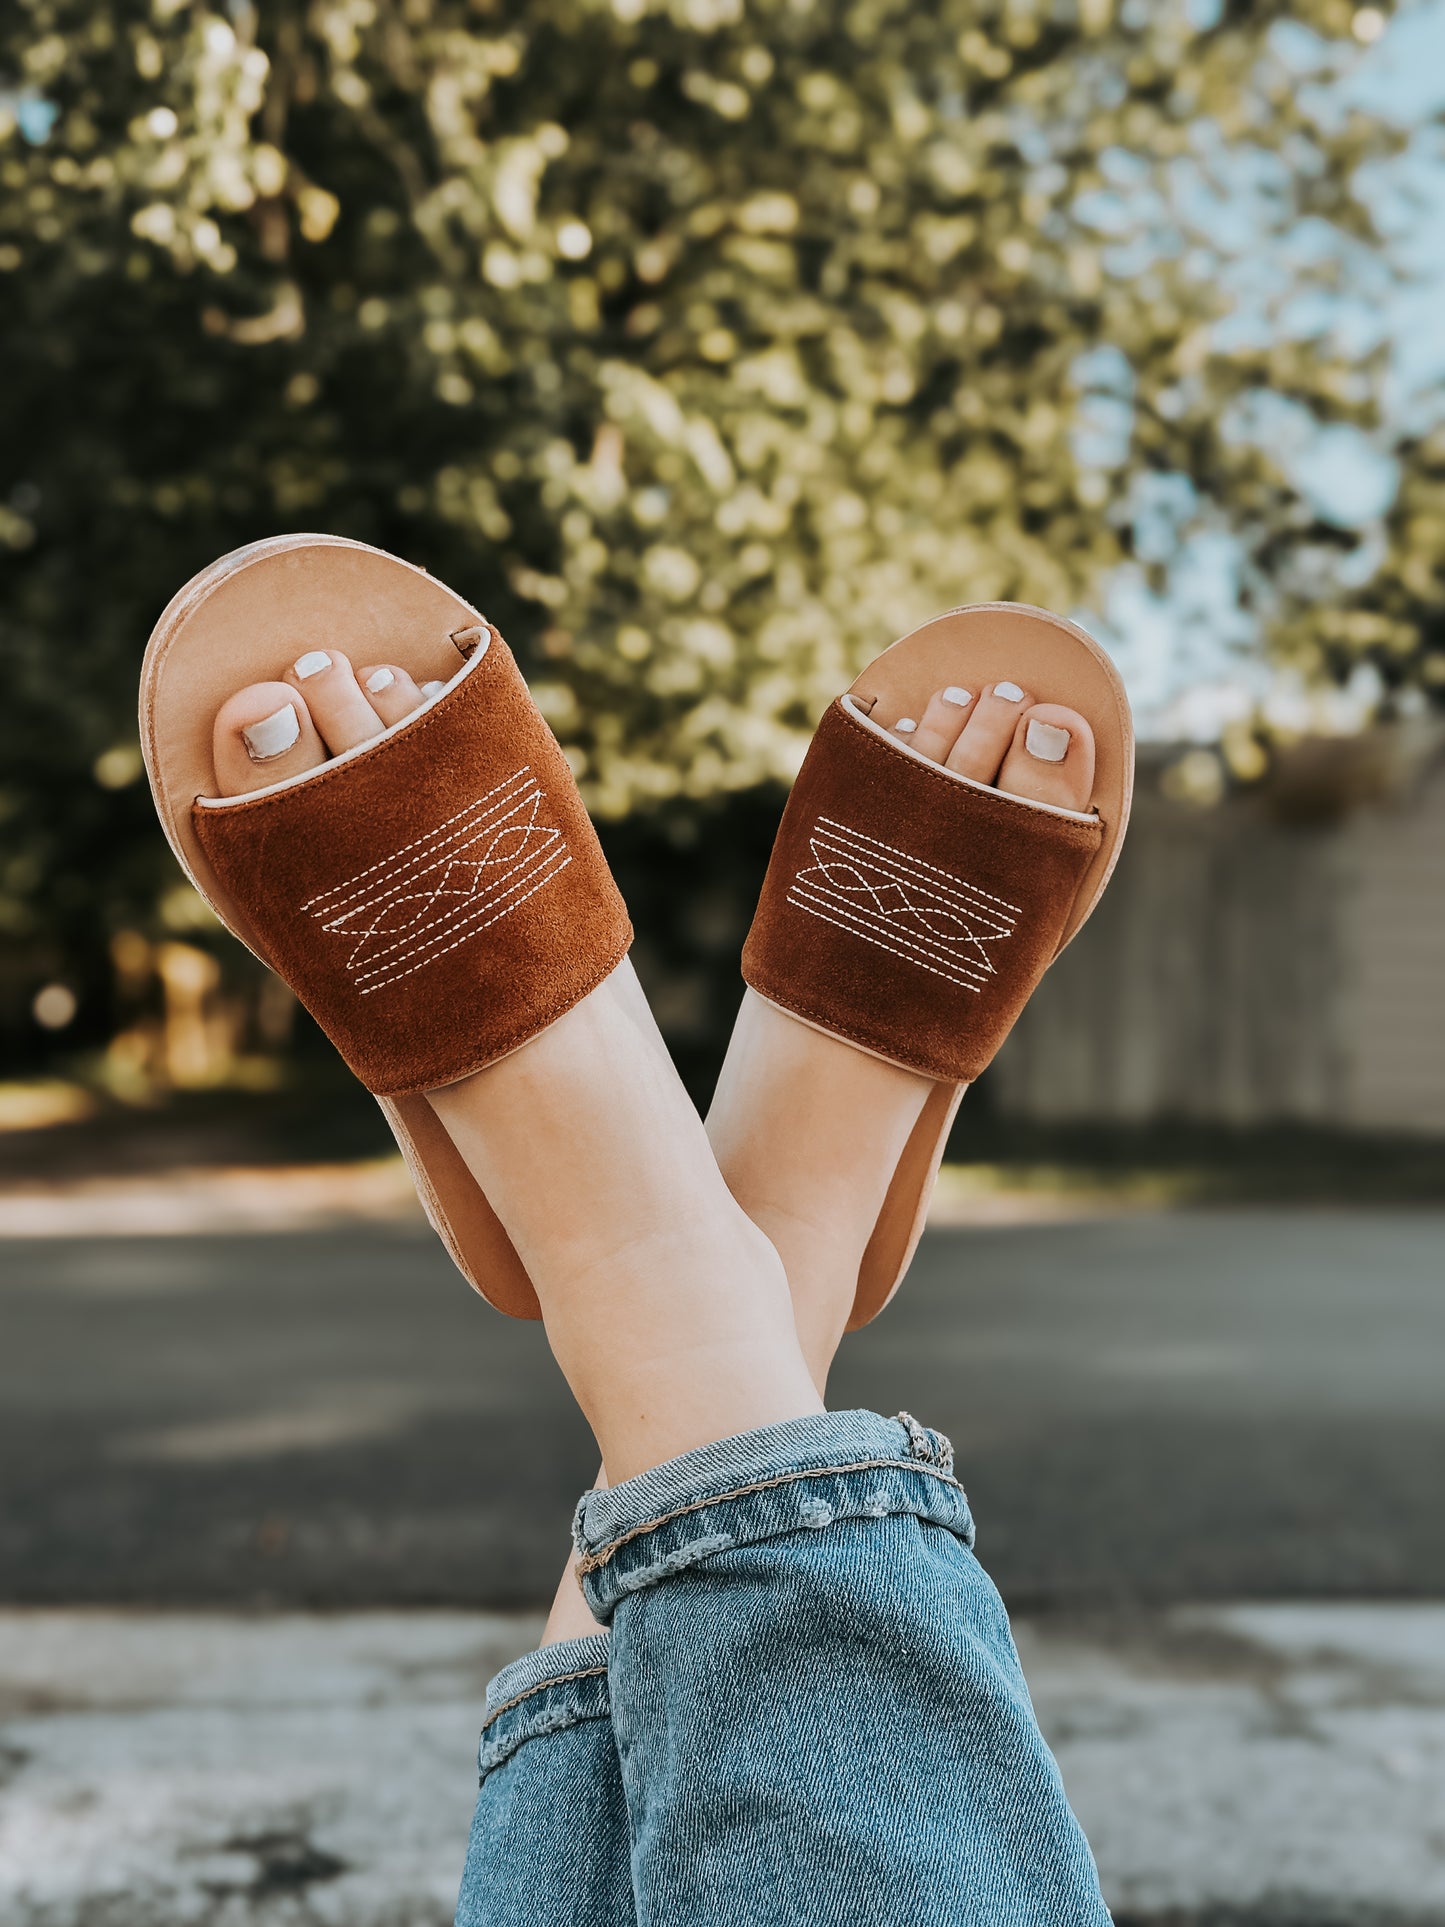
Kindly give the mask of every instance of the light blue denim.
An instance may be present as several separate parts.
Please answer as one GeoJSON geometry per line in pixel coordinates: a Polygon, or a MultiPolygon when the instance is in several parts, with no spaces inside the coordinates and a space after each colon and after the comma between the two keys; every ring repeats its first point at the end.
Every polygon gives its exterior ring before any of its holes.
{"type": "Polygon", "coordinates": [[[609,1707],[607,1634],[560,1641],[528,1654],[500,1672],[488,1686],[486,1716],[479,1749],[480,1788],[456,1918],[457,1927],[629,1927],[634,1921],[627,1817],[609,1707]]]}
{"type": "Polygon", "coordinates": [[[499,1676],[511,1697],[532,1688],[483,1733],[484,1778],[458,1919],[466,1927],[524,1920],[532,1927],[887,1927],[1102,1927],[1108,1920],[1092,1859],[1034,1715],[1000,1598],[972,1554],[973,1523],[946,1439],[909,1419],[846,1411],[819,1415],[721,1441],[581,1500],[574,1527],[588,1603],[611,1631],[610,1647],[577,1641],[595,1667],[605,1649],[608,1721],[595,1711],[603,1696],[555,1646],[499,1676]],[[566,1852],[536,1835],[578,1839],[591,1884],[566,1890],[566,1852]],[[602,1815],[618,1816],[615,1838],[602,1837],[602,1815]],[[584,1748],[599,1778],[582,1781],[584,1748]]]}

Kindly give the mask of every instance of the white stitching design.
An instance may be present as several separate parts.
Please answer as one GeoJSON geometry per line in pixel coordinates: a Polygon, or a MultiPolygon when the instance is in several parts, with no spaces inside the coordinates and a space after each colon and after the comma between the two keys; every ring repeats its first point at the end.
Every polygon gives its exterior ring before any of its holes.
{"type": "MultiPolygon", "coordinates": [[[[309,900],[302,908],[313,912],[317,906],[329,903],[342,892],[350,892],[355,896],[363,893],[353,888],[380,871],[394,866],[401,857],[425,844],[433,842],[462,817],[470,815],[502,791],[513,789],[528,772],[530,766],[523,766],[472,803],[465,806],[433,830],[405,845],[388,857],[380,860],[341,884],[309,900]]],[[[350,900],[343,896],[342,902],[350,900]]]]}
{"type": "Polygon", "coordinates": [[[1021,908],[968,883],[941,869],[894,846],[824,816],[819,818],[819,823],[832,829],[842,831],[856,840],[888,853],[910,866],[930,871],[934,877],[950,884],[976,898],[981,898],[1016,916],[1023,914],[1021,908]]]}
{"type": "Polygon", "coordinates": [[[564,870],[572,860],[561,829],[537,821],[546,794],[526,765],[435,828],[344,882],[308,900],[301,908],[350,947],[343,966],[364,997],[428,965],[516,910],[564,870]]]}
{"type": "Polygon", "coordinates": [[[988,947],[1013,936],[1021,910],[961,878],[828,817],[818,817],[808,842],[815,862],[799,870],[789,888],[788,902],[818,918],[974,993],[980,991],[997,971],[988,947]]]}

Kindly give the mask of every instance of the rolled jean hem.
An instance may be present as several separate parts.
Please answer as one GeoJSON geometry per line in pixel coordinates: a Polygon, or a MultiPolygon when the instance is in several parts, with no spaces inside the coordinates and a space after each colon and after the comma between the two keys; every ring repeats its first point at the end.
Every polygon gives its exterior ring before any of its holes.
{"type": "Polygon", "coordinates": [[[595,1617],[606,1624],[623,1596],[641,1591],[717,1554],[803,1529],[817,1530],[842,1520],[908,1515],[946,1527],[971,1548],[975,1532],[966,1496],[953,1474],[952,1448],[944,1435],[929,1431],[906,1413],[890,1420],[865,1410],[817,1414],[711,1443],[611,1487],[584,1493],[573,1518],[579,1577],[595,1617]]]}
{"type": "Polygon", "coordinates": [[[609,1637],[601,1633],[554,1642],[533,1650],[500,1671],[486,1687],[486,1713],[478,1753],[479,1783],[528,1741],[590,1720],[611,1718],[607,1676],[609,1637]]]}

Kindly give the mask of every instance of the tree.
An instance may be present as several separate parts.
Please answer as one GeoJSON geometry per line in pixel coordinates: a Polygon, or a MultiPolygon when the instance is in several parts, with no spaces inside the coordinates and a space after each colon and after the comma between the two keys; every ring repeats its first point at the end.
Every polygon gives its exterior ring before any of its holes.
{"type": "Polygon", "coordinates": [[[483,605],[518,648],[594,808],[605,820],[787,781],[822,705],[884,641],[943,605],[1004,596],[1075,609],[1135,543],[1141,477],[1188,477],[1200,507],[1267,549],[1309,519],[1267,454],[1229,434],[1231,406],[1264,386],[1331,420],[1371,421],[1371,384],[1323,344],[1268,338],[1230,349],[1213,332],[1232,299],[1223,245],[1198,210],[1243,157],[1264,178],[1255,248],[1307,217],[1372,246],[1356,170],[1392,140],[1377,123],[1316,113],[1279,41],[1286,28],[1345,50],[1359,17],[1338,0],[1295,6],[1167,0],[373,0],[217,6],[154,0],[149,12],[88,0],[19,0],[0,27],[0,343],[5,361],[0,491],[3,808],[11,828],[0,915],[25,954],[21,978],[67,973],[103,1030],[110,932],[196,924],[148,815],[129,716],[138,657],[153,618],[180,580],[221,551],[284,526],[363,536],[425,563],[483,605]]]}
{"type": "Polygon", "coordinates": [[[1445,427],[1409,438],[1400,445],[1401,485],[1384,523],[1385,553],[1367,581],[1324,600],[1310,594],[1308,581],[1295,585],[1276,628],[1278,651],[1297,666],[1304,681],[1356,684],[1362,709],[1389,716],[1430,701],[1439,706],[1445,693],[1445,427]]]}

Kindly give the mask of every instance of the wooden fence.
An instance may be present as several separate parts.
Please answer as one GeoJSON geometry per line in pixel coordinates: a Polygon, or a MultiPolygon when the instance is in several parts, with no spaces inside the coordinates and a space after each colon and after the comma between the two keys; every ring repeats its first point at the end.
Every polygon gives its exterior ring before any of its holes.
{"type": "Polygon", "coordinates": [[[1398,1131],[1445,1133],[1445,746],[1437,729],[1379,731],[1351,742],[1305,744],[1285,759],[1268,786],[1207,809],[1168,800],[1160,780],[1170,754],[1156,749],[1143,757],[1133,826],[1115,880],[1089,925],[1046,978],[989,1075],[1003,1112],[1043,1122],[1184,1120],[1245,1125],[1291,1122],[1398,1131]]]}

